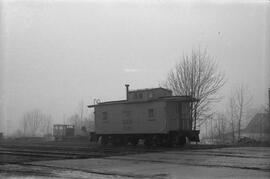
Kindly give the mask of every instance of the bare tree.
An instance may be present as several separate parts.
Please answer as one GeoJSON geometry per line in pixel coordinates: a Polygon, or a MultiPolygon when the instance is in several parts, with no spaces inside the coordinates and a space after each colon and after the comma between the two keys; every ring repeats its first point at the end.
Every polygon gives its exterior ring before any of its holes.
{"type": "Polygon", "coordinates": [[[217,96],[217,93],[222,87],[225,83],[225,75],[219,71],[216,63],[212,57],[208,55],[207,51],[201,51],[200,49],[196,51],[192,51],[191,56],[183,56],[183,60],[177,64],[175,66],[168,75],[164,86],[172,90],[175,95],[186,95],[194,97],[199,99],[200,101],[194,104],[192,107],[193,129],[196,130],[196,127],[201,125],[204,121],[212,115],[210,106],[213,102],[217,102],[220,98],[217,96]]]}
{"type": "Polygon", "coordinates": [[[230,97],[229,100],[229,106],[228,113],[230,116],[229,115],[230,119],[230,124],[232,135],[232,143],[235,143],[235,139],[236,123],[235,125],[236,121],[236,106],[235,101],[233,97],[230,97]]]}
{"type": "Polygon", "coordinates": [[[40,130],[42,134],[48,135],[52,134],[52,117],[50,115],[42,114],[41,117],[42,118],[41,123],[40,130]]]}
{"type": "Polygon", "coordinates": [[[85,108],[83,100],[81,100],[78,105],[78,109],[80,118],[82,121],[84,117],[84,108],[85,108]]]}
{"type": "Polygon", "coordinates": [[[78,104],[76,112],[67,118],[68,123],[74,125],[75,129],[75,135],[82,135],[87,132],[93,130],[94,126],[93,128],[94,115],[93,112],[90,112],[90,113],[88,116],[85,111],[86,105],[85,107],[84,103],[82,99],[78,104]]]}
{"type": "Polygon", "coordinates": [[[72,115],[69,117],[68,118],[69,123],[75,126],[75,128],[79,128],[78,129],[82,127],[83,126],[84,116],[84,111],[85,105],[84,107],[84,102],[81,100],[78,104],[77,108],[77,112],[72,115]]]}
{"type": "Polygon", "coordinates": [[[21,122],[23,128],[23,132],[24,136],[34,136],[48,134],[51,132],[51,116],[43,113],[39,110],[34,110],[25,113],[21,122]]]}
{"type": "Polygon", "coordinates": [[[235,128],[235,122],[237,125],[237,139],[239,140],[241,136],[241,132],[243,119],[248,117],[248,110],[250,107],[252,100],[252,96],[248,96],[247,91],[248,88],[246,87],[245,89],[243,85],[240,86],[240,87],[236,89],[236,90],[233,94],[230,99],[230,108],[234,108],[232,109],[231,110],[231,116],[232,124],[234,125],[233,128],[235,128]]]}
{"type": "Polygon", "coordinates": [[[38,128],[39,128],[41,124],[40,111],[38,110],[35,110],[25,113],[23,119],[24,133],[29,135],[32,136],[36,136],[38,128]]]}
{"type": "Polygon", "coordinates": [[[218,114],[216,120],[216,125],[215,127],[217,132],[216,137],[223,143],[225,143],[225,137],[227,124],[227,120],[225,115],[223,114],[218,114]]]}
{"type": "Polygon", "coordinates": [[[74,114],[69,117],[68,118],[69,123],[73,125],[77,128],[78,128],[82,125],[82,121],[79,115],[80,114],[74,114]]]}

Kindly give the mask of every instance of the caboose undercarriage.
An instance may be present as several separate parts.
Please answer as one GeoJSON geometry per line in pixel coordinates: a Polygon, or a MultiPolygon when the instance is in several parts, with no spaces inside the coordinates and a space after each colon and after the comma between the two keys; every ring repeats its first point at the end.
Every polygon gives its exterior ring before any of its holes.
{"type": "Polygon", "coordinates": [[[118,145],[130,145],[128,144],[135,146],[139,143],[140,140],[144,141],[144,145],[147,146],[180,146],[184,145],[189,141],[199,142],[199,132],[198,130],[194,131],[186,131],[180,130],[182,131],[171,131],[167,133],[147,134],[101,134],[91,133],[91,139],[89,139],[93,142],[99,142],[103,145],[109,145],[107,144],[118,145]]]}

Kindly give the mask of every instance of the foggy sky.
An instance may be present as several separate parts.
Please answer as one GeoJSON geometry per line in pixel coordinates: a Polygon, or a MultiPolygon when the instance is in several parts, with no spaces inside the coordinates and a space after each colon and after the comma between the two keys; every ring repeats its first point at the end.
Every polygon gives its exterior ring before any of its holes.
{"type": "Polygon", "coordinates": [[[170,70],[176,62],[180,61],[183,54],[190,54],[192,49],[202,48],[207,50],[209,54],[215,58],[219,65],[220,70],[225,72],[227,81],[221,93],[226,97],[238,84],[242,83],[246,85],[253,96],[254,106],[258,107],[267,103],[267,90],[270,86],[270,54],[269,50],[270,44],[270,14],[269,3],[265,2],[255,3],[215,3],[211,2],[205,3],[181,1],[131,1],[79,1],[27,1],[2,1],[0,34],[1,40],[1,69],[1,118],[7,121],[6,125],[9,131],[15,128],[24,112],[34,109],[39,109],[52,115],[54,120],[58,122],[63,122],[63,118],[75,113],[79,102],[84,101],[85,106],[93,103],[93,98],[98,98],[102,101],[125,99],[125,89],[124,84],[129,83],[131,89],[156,87],[163,81],[170,70]]]}

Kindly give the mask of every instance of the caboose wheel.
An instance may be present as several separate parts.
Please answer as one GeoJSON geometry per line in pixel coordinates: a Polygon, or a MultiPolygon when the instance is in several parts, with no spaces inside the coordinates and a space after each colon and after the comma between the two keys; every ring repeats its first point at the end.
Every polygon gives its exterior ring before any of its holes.
{"type": "Polygon", "coordinates": [[[112,137],[112,141],[111,139],[112,144],[116,146],[127,145],[128,140],[127,139],[125,136],[116,136],[112,137]]]}
{"type": "Polygon", "coordinates": [[[136,146],[138,143],[138,139],[137,138],[133,138],[133,140],[132,138],[130,142],[132,146],[136,146]]]}
{"type": "Polygon", "coordinates": [[[182,146],[186,144],[186,137],[184,136],[183,136],[179,137],[179,139],[178,143],[181,147],[182,146]]]}
{"type": "Polygon", "coordinates": [[[152,137],[147,137],[144,141],[144,145],[148,147],[154,146],[153,145],[153,141],[152,137]]]}
{"type": "Polygon", "coordinates": [[[165,147],[166,145],[167,139],[163,136],[158,136],[155,142],[156,146],[161,147],[165,147]]]}
{"type": "Polygon", "coordinates": [[[172,147],[173,146],[173,142],[172,139],[168,138],[166,142],[164,144],[165,147],[172,147]]]}
{"type": "Polygon", "coordinates": [[[101,141],[102,146],[103,145],[107,145],[108,143],[108,137],[106,136],[102,136],[101,141]]]}

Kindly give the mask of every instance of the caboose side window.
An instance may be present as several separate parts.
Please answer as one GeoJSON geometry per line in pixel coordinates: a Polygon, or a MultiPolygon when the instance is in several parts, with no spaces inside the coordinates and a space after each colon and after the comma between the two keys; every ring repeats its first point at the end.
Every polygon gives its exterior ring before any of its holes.
{"type": "Polygon", "coordinates": [[[131,114],[131,111],[126,111],[128,110],[124,111],[123,112],[123,116],[127,118],[129,118],[131,114]]]}
{"type": "Polygon", "coordinates": [[[130,99],[136,99],[136,93],[132,93],[134,92],[130,93],[130,99]]]}
{"type": "Polygon", "coordinates": [[[182,118],[186,120],[190,119],[190,110],[189,112],[190,109],[188,103],[182,103],[181,107],[182,105],[182,118]]]}
{"type": "Polygon", "coordinates": [[[153,93],[151,91],[148,95],[148,96],[150,99],[153,98],[153,93]]]}
{"type": "Polygon", "coordinates": [[[103,120],[107,120],[108,119],[108,115],[107,112],[103,112],[102,114],[102,118],[103,120]]]}
{"type": "Polygon", "coordinates": [[[154,117],[154,109],[150,108],[149,110],[148,108],[148,117],[150,118],[154,117]]]}

